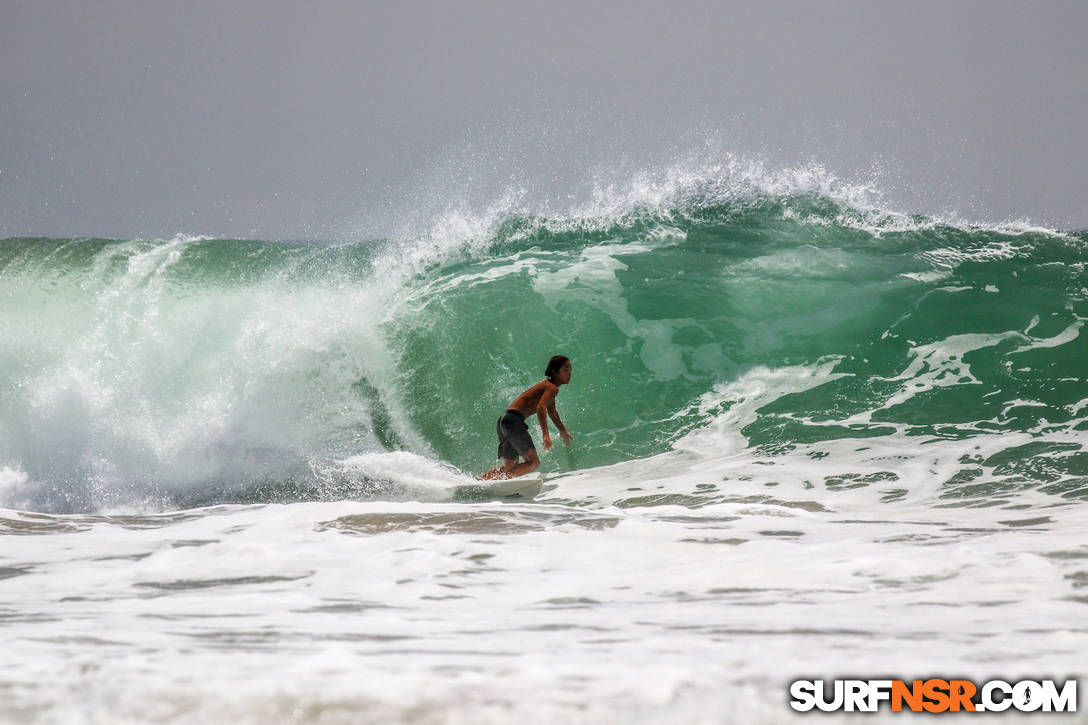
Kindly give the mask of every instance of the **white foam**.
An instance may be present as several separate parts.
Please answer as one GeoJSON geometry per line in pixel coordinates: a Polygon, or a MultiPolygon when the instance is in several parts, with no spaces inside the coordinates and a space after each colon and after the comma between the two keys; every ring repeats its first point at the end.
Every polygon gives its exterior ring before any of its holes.
{"type": "MultiPolygon", "coordinates": [[[[1079,335],[1079,331],[1083,324],[1083,320],[1078,319],[1072,323],[1059,333],[1049,338],[1030,338],[1031,342],[1026,345],[1021,346],[1010,352],[1010,354],[1015,354],[1034,349],[1051,348],[1063,345],[1076,339],[1079,335]]],[[[1031,325],[1029,325],[1028,330],[1032,329],[1038,321],[1037,315],[1033,320],[1031,325]]]]}
{"type": "Polygon", "coordinates": [[[718,384],[699,398],[694,410],[683,411],[677,415],[687,415],[694,412],[700,420],[710,421],[674,442],[675,449],[696,452],[713,451],[713,456],[728,455],[745,449],[749,443],[740,431],[756,419],[759,409],[781,396],[810,389],[844,376],[833,371],[841,358],[829,357],[809,366],[790,366],[773,369],[761,366],[748,370],[736,380],[718,384]]]}
{"type": "Polygon", "coordinates": [[[395,495],[401,498],[421,498],[431,500],[446,498],[454,487],[474,483],[474,479],[446,463],[405,451],[393,451],[358,454],[331,464],[342,474],[354,475],[358,478],[389,482],[397,487],[397,492],[386,490],[384,495],[395,495]]]}
{"type": "MultiPolygon", "coordinates": [[[[595,722],[620,714],[656,722],[794,721],[786,703],[787,682],[798,677],[950,675],[979,679],[1076,672],[1088,640],[1068,577],[1079,571],[1086,523],[1078,509],[1051,509],[1045,516],[990,509],[944,510],[904,503],[869,511],[812,510],[772,502],[589,509],[556,504],[494,505],[374,502],[218,508],[150,518],[139,525],[71,517],[27,518],[1,511],[4,520],[84,526],[82,530],[5,539],[3,564],[30,567],[5,581],[8,620],[18,623],[20,635],[7,641],[6,655],[21,664],[7,673],[0,716],[41,721],[246,721],[356,722],[374,720],[507,722],[511,719],[595,722]]],[[[568,496],[621,472],[614,467],[561,480],[558,494],[568,496]]],[[[706,479],[706,472],[673,471],[673,480],[706,479]]]]}
{"type": "Polygon", "coordinates": [[[29,477],[25,471],[3,465],[0,469],[0,500],[26,506],[26,496],[29,492],[27,488],[29,477]]]}

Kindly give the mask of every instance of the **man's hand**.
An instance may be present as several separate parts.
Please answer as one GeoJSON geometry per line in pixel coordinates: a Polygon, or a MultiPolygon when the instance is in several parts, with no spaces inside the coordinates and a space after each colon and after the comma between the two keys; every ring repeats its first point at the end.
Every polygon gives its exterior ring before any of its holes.
{"type": "Polygon", "coordinates": [[[542,440],[542,448],[545,452],[549,450],[554,446],[551,438],[549,434],[544,434],[542,440]]]}
{"type": "Polygon", "coordinates": [[[574,437],[568,433],[565,429],[560,431],[560,436],[563,443],[568,447],[570,446],[571,439],[572,441],[574,437]]]}

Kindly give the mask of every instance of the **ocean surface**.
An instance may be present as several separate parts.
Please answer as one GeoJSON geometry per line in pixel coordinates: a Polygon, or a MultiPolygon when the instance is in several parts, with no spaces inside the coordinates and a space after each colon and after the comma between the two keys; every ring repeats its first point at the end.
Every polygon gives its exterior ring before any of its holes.
{"type": "MultiPolygon", "coordinates": [[[[413,235],[313,243],[176,236],[171,239],[6,239],[0,247],[0,721],[50,723],[497,723],[520,722],[773,723],[797,720],[787,704],[790,680],[848,677],[1070,678],[1088,673],[1088,342],[1088,234],[1013,222],[990,224],[903,214],[823,173],[669,175],[602,189],[582,206],[548,212],[507,199],[481,209],[449,209],[413,235]],[[515,395],[538,380],[553,353],[571,357],[574,374],[556,404],[575,441],[542,455],[545,488],[534,501],[479,501],[455,491],[495,463],[494,421],[515,395]]],[[[1049,715],[1046,721],[1085,722],[1085,716],[1049,715]]]]}

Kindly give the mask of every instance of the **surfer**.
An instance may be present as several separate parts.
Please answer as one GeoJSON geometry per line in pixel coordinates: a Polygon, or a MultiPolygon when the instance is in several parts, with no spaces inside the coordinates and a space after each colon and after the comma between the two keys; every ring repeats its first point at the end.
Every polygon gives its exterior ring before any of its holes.
{"type": "Polygon", "coordinates": [[[560,386],[570,382],[572,366],[569,358],[557,354],[549,360],[545,372],[545,379],[534,385],[517,397],[499,419],[497,425],[499,443],[498,456],[505,462],[480,476],[481,481],[514,478],[534,471],[539,467],[540,461],[525,420],[535,411],[541,427],[543,450],[548,451],[553,445],[547,422],[549,415],[556,425],[562,442],[569,447],[572,437],[563,425],[555,406],[555,400],[560,386]]]}

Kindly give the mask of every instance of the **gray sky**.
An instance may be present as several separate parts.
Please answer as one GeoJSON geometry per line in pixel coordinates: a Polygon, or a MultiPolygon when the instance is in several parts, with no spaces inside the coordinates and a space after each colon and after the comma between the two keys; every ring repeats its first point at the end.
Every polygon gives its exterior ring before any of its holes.
{"type": "Polygon", "coordinates": [[[1065,228],[1088,228],[1088,2],[1059,2],[585,2],[289,2],[285,0],[85,3],[4,0],[0,35],[0,236],[171,236],[177,232],[263,238],[348,238],[381,234],[404,218],[462,198],[484,202],[519,184],[544,199],[582,193],[594,178],[657,167],[694,152],[766,158],[772,167],[816,161],[847,180],[869,178],[875,168],[889,204],[905,212],[954,213],[976,220],[1024,219],[1065,228]]]}

